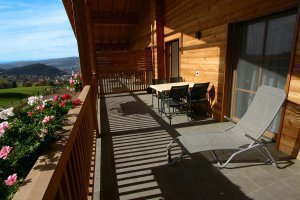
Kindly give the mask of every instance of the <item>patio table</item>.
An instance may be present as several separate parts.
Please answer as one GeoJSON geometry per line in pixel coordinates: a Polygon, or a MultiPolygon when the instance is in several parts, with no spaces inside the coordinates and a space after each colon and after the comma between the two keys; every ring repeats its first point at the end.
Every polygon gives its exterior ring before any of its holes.
{"type": "Polygon", "coordinates": [[[149,87],[161,93],[163,92],[167,92],[171,90],[172,86],[178,86],[189,85],[189,88],[192,88],[194,84],[193,82],[177,82],[173,83],[168,83],[162,84],[150,85],[149,87]]]}
{"type": "MultiPolygon", "coordinates": [[[[189,85],[189,88],[192,88],[194,84],[194,82],[176,82],[174,83],[168,83],[162,84],[150,85],[149,87],[153,89],[151,90],[154,90],[162,95],[163,95],[168,92],[170,91],[173,86],[178,86],[189,85]]],[[[159,109],[159,104],[158,106],[158,110],[161,116],[162,116],[163,107],[163,103],[161,103],[161,109],[159,109]]],[[[153,92],[152,94],[152,106],[153,104],[153,92]]]]}

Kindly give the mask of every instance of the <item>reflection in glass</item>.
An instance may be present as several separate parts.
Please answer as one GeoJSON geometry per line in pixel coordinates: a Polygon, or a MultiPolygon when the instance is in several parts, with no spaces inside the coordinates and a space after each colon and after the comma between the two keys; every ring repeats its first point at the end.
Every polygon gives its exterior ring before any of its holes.
{"type": "Polygon", "coordinates": [[[258,87],[258,83],[259,65],[259,61],[251,60],[253,61],[248,61],[241,59],[239,59],[237,65],[237,87],[240,88],[248,90],[256,91],[258,87]]]}
{"type": "Polygon", "coordinates": [[[236,91],[236,96],[235,103],[236,101],[235,108],[235,116],[239,118],[243,118],[242,117],[245,113],[252,102],[253,98],[254,98],[254,94],[252,94],[240,91],[236,91]]]}

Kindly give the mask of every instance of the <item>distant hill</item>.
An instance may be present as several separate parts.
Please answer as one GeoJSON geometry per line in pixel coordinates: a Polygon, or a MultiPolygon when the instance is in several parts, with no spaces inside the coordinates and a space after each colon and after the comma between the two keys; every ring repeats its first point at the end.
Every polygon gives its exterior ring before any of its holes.
{"type": "Polygon", "coordinates": [[[20,67],[16,67],[9,69],[4,72],[4,74],[9,75],[28,75],[45,76],[52,76],[63,75],[67,73],[55,67],[39,63],[36,64],[28,65],[20,67]]]}
{"type": "Polygon", "coordinates": [[[0,68],[0,73],[6,71],[5,69],[0,68]]]}
{"type": "Polygon", "coordinates": [[[61,58],[44,60],[32,61],[19,61],[15,62],[3,63],[0,64],[0,68],[5,69],[10,69],[15,67],[19,67],[23,66],[30,65],[38,63],[52,66],[57,68],[68,73],[70,75],[73,69],[75,73],[76,72],[79,71],[80,67],[79,62],[79,58],[77,57],[68,57],[64,58],[61,58]]]}

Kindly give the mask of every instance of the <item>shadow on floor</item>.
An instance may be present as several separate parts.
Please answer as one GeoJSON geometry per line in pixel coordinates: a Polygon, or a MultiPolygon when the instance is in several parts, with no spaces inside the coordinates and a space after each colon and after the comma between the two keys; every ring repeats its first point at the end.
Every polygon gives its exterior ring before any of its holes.
{"type": "Polygon", "coordinates": [[[152,169],[155,179],[161,191],[161,196],[165,199],[170,199],[174,200],[187,199],[191,200],[194,199],[209,200],[214,199],[218,200],[219,199],[250,199],[242,192],[238,186],[230,182],[219,170],[215,168],[203,157],[202,158],[198,157],[196,161],[189,159],[183,160],[178,164],[173,165],[175,166],[165,165],[156,167],[152,169]]]}

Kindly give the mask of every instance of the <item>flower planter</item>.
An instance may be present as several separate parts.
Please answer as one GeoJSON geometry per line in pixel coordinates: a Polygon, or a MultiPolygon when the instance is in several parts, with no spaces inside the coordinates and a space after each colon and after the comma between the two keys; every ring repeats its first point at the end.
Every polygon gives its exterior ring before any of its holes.
{"type": "MultiPolygon", "coordinates": [[[[85,111],[89,106],[85,104],[81,104],[81,101],[89,101],[90,87],[86,86],[84,93],[80,94],[79,99],[71,100],[71,96],[66,94],[61,96],[56,100],[42,102],[39,97],[34,98],[30,98],[28,103],[32,105],[16,114],[9,110],[1,113],[1,119],[6,119],[10,122],[4,122],[0,123],[0,148],[2,148],[0,154],[0,166],[1,164],[0,176],[2,184],[0,186],[0,198],[11,198],[13,194],[21,183],[23,181],[19,191],[27,185],[32,185],[33,180],[38,177],[42,177],[44,171],[49,176],[49,172],[56,169],[55,165],[59,163],[59,155],[63,155],[66,145],[69,141],[69,137],[73,130],[74,124],[79,123],[77,120],[85,111]],[[33,167],[24,181],[22,179],[28,172],[33,165],[33,167]],[[67,122],[62,126],[61,122],[67,122]],[[35,177],[32,176],[36,174],[40,174],[35,177]],[[42,174],[37,173],[38,171],[42,174]]],[[[43,181],[37,183],[37,187],[43,185],[43,181]]],[[[23,193],[20,197],[23,199],[23,193]]],[[[17,194],[14,198],[18,198],[17,194]]]]}

